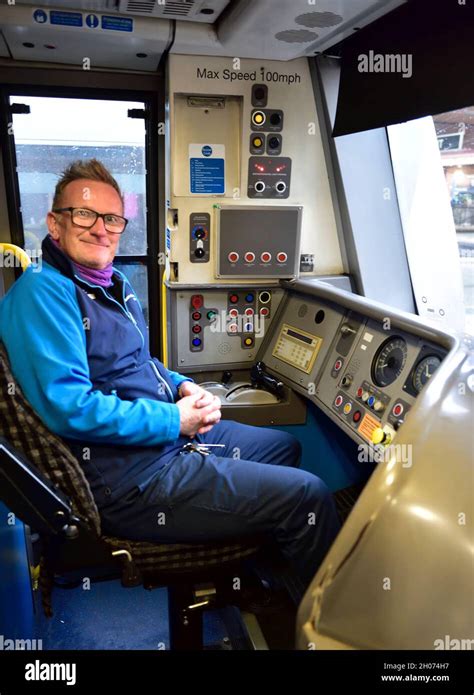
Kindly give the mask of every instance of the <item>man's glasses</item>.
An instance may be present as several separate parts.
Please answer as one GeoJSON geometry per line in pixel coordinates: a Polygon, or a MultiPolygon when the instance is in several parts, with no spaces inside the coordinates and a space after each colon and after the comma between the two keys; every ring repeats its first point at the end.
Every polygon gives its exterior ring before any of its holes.
{"type": "Polygon", "coordinates": [[[104,225],[107,232],[119,234],[123,233],[128,223],[128,219],[112,213],[100,213],[86,208],[70,207],[53,209],[52,212],[58,213],[65,212],[71,212],[72,223],[76,226],[88,229],[92,228],[99,217],[103,219],[104,225]]]}

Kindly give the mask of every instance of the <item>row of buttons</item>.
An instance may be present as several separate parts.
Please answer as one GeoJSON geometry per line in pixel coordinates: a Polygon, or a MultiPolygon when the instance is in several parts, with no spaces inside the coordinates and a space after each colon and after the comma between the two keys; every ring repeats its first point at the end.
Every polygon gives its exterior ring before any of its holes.
{"type": "Polygon", "coordinates": [[[359,387],[356,393],[357,397],[365,403],[371,408],[377,412],[381,412],[385,409],[385,405],[382,401],[378,400],[375,396],[370,394],[367,390],[365,390],[361,387],[359,387]]]}
{"type": "MultiPolygon", "coordinates": [[[[253,263],[257,257],[254,252],[249,251],[244,254],[244,258],[245,262],[249,263],[253,263]]],[[[237,263],[240,257],[239,253],[235,251],[231,251],[228,255],[228,261],[231,263],[237,263]]],[[[270,252],[265,251],[260,254],[260,260],[264,263],[268,263],[272,260],[272,256],[270,252]]],[[[276,258],[279,263],[285,263],[288,257],[285,252],[277,252],[276,258]]]]}
{"type": "MultiPolygon", "coordinates": [[[[269,302],[271,297],[270,293],[267,291],[262,291],[259,295],[259,299],[260,303],[265,304],[269,302]]],[[[239,295],[234,293],[229,296],[230,303],[235,304],[239,301],[239,295]]],[[[245,297],[245,302],[249,303],[253,302],[254,298],[254,294],[248,293],[245,297]]]]}
{"type": "MultiPolygon", "coordinates": [[[[335,397],[334,405],[337,409],[341,406],[344,400],[343,396],[339,394],[335,397]]],[[[360,410],[356,410],[353,414],[352,418],[355,423],[359,422],[361,418],[362,414],[360,410]]],[[[352,403],[348,402],[344,405],[343,411],[346,415],[350,414],[352,410],[352,403]]]]}

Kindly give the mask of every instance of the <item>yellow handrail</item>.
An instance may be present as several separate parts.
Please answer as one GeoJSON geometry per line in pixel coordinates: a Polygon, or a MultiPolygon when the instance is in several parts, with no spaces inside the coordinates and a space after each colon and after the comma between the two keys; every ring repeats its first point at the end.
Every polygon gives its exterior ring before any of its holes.
{"type": "Polygon", "coordinates": [[[27,253],[22,249],[14,244],[8,243],[0,243],[0,254],[3,255],[6,253],[12,253],[20,262],[23,272],[31,264],[31,260],[27,253]]]}

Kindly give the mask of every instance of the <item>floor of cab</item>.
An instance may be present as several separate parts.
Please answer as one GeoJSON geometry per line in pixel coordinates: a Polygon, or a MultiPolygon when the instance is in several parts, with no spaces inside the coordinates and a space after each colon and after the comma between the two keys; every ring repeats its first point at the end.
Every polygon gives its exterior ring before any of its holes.
{"type": "MultiPolygon", "coordinates": [[[[150,650],[169,649],[168,608],[166,587],[147,592],[143,587],[123,588],[119,580],[93,583],[87,591],[81,588],[67,589],[55,587],[53,591],[53,618],[47,619],[39,606],[38,629],[37,638],[41,638],[43,650],[150,650]]],[[[225,609],[204,612],[204,649],[252,649],[242,626],[238,610],[231,606],[225,609]]],[[[290,603],[275,613],[256,615],[270,649],[293,649],[295,611],[290,603]]]]}

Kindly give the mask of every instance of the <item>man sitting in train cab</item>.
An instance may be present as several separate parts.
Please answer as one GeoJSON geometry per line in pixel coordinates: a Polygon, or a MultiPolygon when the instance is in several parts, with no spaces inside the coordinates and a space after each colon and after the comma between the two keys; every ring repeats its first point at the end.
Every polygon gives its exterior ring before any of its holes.
{"type": "Polygon", "coordinates": [[[339,530],[339,523],[332,499],[324,483],[311,473],[298,469],[301,450],[299,442],[288,433],[221,420],[220,400],[188,378],[170,370],[150,355],[146,325],[138,299],[124,274],[112,266],[120,238],[126,227],[121,190],[113,177],[98,160],[72,162],[57,183],[51,210],[47,216],[48,234],[42,242],[42,269],[29,267],[14,284],[0,304],[0,338],[6,347],[14,375],[28,400],[48,428],[65,439],[83,467],[99,509],[104,533],[131,539],[161,542],[202,542],[262,533],[272,536],[306,585],[312,578],[339,530]],[[217,446],[207,454],[182,449],[191,441],[217,446]]]}

